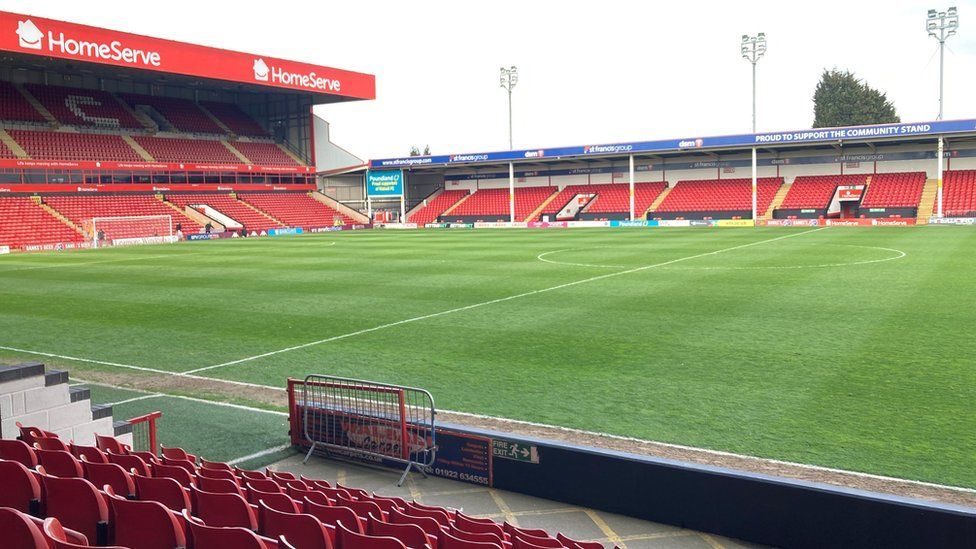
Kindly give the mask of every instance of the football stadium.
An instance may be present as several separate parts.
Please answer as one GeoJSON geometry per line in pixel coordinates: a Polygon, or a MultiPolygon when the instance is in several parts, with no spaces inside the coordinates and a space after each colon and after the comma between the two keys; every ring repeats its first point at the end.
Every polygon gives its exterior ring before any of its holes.
{"type": "MultiPolygon", "coordinates": [[[[0,13],[0,548],[125,547],[136,549],[214,548],[593,549],[608,547],[976,547],[976,338],[976,119],[943,119],[918,120],[630,141],[362,159],[335,143],[318,107],[383,98],[383,76],[319,65],[328,58],[311,52],[305,62],[242,52],[27,14],[0,13]]],[[[958,28],[957,11],[930,12],[927,29],[942,45],[958,28]]],[[[767,48],[763,35],[742,38],[742,55],[754,66],[767,48]]],[[[517,77],[514,67],[500,71],[510,101],[517,77]]]]}

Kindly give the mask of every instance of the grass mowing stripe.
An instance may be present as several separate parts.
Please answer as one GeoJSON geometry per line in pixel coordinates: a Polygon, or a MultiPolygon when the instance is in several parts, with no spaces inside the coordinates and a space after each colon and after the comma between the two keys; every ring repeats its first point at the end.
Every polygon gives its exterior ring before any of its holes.
{"type": "Polygon", "coordinates": [[[595,276],[546,288],[535,290],[438,312],[406,319],[323,339],[215,365],[189,370],[185,374],[193,374],[214,369],[243,363],[280,354],[378,331],[389,328],[495,304],[584,284],[670,265],[681,262],[733,251],[753,246],[795,237],[820,231],[825,228],[819,228],[744,244],[630,269],[618,272],[595,276]]]}

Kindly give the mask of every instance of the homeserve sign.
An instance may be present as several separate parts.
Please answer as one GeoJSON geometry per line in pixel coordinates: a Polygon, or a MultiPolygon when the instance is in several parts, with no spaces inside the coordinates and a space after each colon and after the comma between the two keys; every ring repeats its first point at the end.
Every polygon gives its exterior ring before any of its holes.
{"type": "Polygon", "coordinates": [[[254,61],[252,67],[256,81],[269,82],[291,86],[296,86],[333,92],[340,92],[341,80],[320,77],[314,72],[303,74],[292,72],[288,72],[276,66],[270,66],[260,57],[254,61]]]}
{"type": "MultiPolygon", "coordinates": [[[[46,37],[47,43],[47,51],[83,58],[101,59],[137,65],[160,67],[162,58],[158,52],[125,47],[121,41],[115,39],[109,43],[101,43],[77,39],[67,36],[62,32],[55,33],[49,30],[46,37]]],[[[19,38],[19,47],[27,49],[44,50],[45,34],[29,19],[25,21],[18,21],[18,26],[16,32],[19,38]]]]}

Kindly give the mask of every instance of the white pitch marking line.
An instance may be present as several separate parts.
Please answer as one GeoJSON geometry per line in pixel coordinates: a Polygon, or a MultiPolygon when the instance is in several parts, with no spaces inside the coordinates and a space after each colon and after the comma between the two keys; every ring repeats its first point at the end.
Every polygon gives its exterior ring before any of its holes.
{"type": "Polygon", "coordinates": [[[289,443],[288,445],[283,445],[266,449],[249,455],[237,458],[227,462],[230,465],[234,465],[281,451],[292,447],[289,443]]]}
{"type": "Polygon", "coordinates": [[[139,396],[116,402],[107,403],[108,406],[116,406],[149,399],[158,398],[165,396],[165,395],[157,393],[139,396]]]}
{"type": "Polygon", "coordinates": [[[593,248],[568,248],[566,249],[556,250],[540,253],[542,254],[537,255],[537,259],[543,262],[559,265],[602,268],[626,268],[626,266],[620,265],[611,265],[591,264],[577,263],[563,262],[545,259],[545,256],[569,251],[591,249],[593,248]]]}
{"type": "Polygon", "coordinates": [[[780,266],[740,267],[714,266],[716,267],[679,267],[675,269],[688,270],[778,270],[801,269],[843,267],[863,265],[897,260],[908,256],[906,252],[893,248],[866,246],[855,245],[837,244],[837,246],[844,246],[895,252],[895,256],[879,259],[842,263],[806,265],[780,266]]]}
{"type": "Polygon", "coordinates": [[[822,230],[827,227],[823,227],[801,232],[753,242],[709,252],[692,255],[663,262],[596,276],[545,288],[438,312],[419,316],[318,340],[232,361],[186,371],[185,374],[192,374],[251,361],[275,355],[378,331],[389,328],[469,310],[531,296],[623,275],[630,274],[694,259],[727,252],[748,247],[808,234],[822,230]]]}

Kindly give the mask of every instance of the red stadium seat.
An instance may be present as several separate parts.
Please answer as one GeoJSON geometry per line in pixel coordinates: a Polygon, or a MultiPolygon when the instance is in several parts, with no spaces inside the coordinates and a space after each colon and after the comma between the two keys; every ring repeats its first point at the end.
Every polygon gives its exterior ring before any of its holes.
{"type": "MultiPolygon", "coordinates": [[[[125,454],[130,450],[129,446],[119,442],[115,437],[96,434],[95,437],[96,443],[96,447],[102,451],[108,453],[113,453],[121,455],[125,454]]],[[[100,215],[102,212],[96,213],[92,212],[89,216],[100,215]]],[[[123,215],[139,215],[137,214],[127,213],[123,215]]]]}
{"type": "Polygon", "coordinates": [[[471,193],[466,190],[446,190],[427,202],[427,205],[420,208],[408,215],[407,222],[416,223],[422,227],[426,224],[434,222],[438,217],[464,197],[471,193]]]}
{"type": "Polygon", "coordinates": [[[926,174],[922,172],[912,172],[908,173],[885,173],[872,175],[870,183],[860,204],[860,209],[871,208],[911,208],[918,207],[926,180],[926,174]]]}
{"type": "Polygon", "coordinates": [[[162,478],[171,478],[177,481],[183,488],[188,488],[194,484],[194,477],[184,468],[179,466],[160,464],[156,464],[152,466],[152,476],[162,478]]]}
{"type": "Polygon", "coordinates": [[[243,496],[245,495],[236,481],[228,479],[221,479],[198,475],[196,478],[196,486],[201,490],[213,493],[231,493],[243,496]]]}
{"type": "Polygon", "coordinates": [[[285,492],[284,488],[277,482],[271,479],[249,479],[244,482],[245,487],[263,492],[285,492]]]}
{"type": "Polygon", "coordinates": [[[18,427],[20,434],[19,438],[33,448],[34,443],[40,438],[51,437],[57,438],[57,435],[32,426],[24,426],[19,421],[14,423],[18,427]]]}
{"type": "MultiPolygon", "coordinates": [[[[655,211],[664,213],[668,212],[689,213],[698,212],[743,211],[752,211],[752,179],[738,178],[737,179],[685,180],[677,182],[655,211]]],[[[780,177],[757,178],[757,213],[762,216],[767,211],[783,181],[780,177]]]]}
{"type": "Polygon", "coordinates": [[[316,503],[323,505],[332,505],[332,500],[326,495],[323,492],[315,490],[305,490],[298,488],[293,488],[289,486],[287,493],[289,497],[298,502],[303,501],[306,497],[316,503]]]}
{"type": "Polygon", "coordinates": [[[96,487],[111,486],[114,492],[125,497],[134,496],[136,491],[131,475],[124,470],[121,466],[111,463],[104,464],[96,463],[83,462],[84,476],[88,480],[96,487]]]}
{"type": "Polygon", "coordinates": [[[146,462],[141,458],[135,455],[126,455],[113,453],[113,451],[107,451],[107,456],[109,463],[113,463],[119,465],[128,472],[144,476],[150,476],[150,469],[146,462]]]}
{"type": "Polygon", "coordinates": [[[420,527],[426,534],[434,536],[439,536],[443,531],[442,527],[435,519],[428,517],[418,517],[407,514],[397,509],[390,511],[389,522],[397,524],[414,524],[420,527]]]}
{"type": "Polygon", "coordinates": [[[155,501],[174,511],[180,511],[191,508],[189,496],[186,491],[176,480],[169,478],[157,478],[138,475],[132,477],[135,488],[136,499],[140,500],[155,501]]]}
{"type": "Polygon", "coordinates": [[[54,437],[46,437],[35,440],[34,447],[38,449],[54,451],[65,451],[70,452],[70,447],[58,438],[54,437]]]}
{"type": "MultiPolygon", "coordinates": [[[[0,217],[4,222],[0,224],[0,242],[13,248],[19,248],[31,244],[51,244],[83,242],[83,235],[44,209],[28,197],[0,197],[0,217]]],[[[43,432],[33,428],[22,428],[20,439],[32,447],[37,438],[29,432],[43,436],[43,432]]]]}
{"type": "Polygon", "coordinates": [[[448,512],[442,508],[436,508],[419,504],[415,502],[408,502],[405,511],[406,513],[415,516],[434,518],[440,525],[446,527],[451,524],[452,519],[448,512]]]}
{"type": "Polygon", "coordinates": [[[0,535],[2,535],[2,547],[9,549],[48,549],[48,544],[41,530],[25,515],[15,509],[0,507],[0,535]]]}
{"type": "Polygon", "coordinates": [[[449,531],[453,536],[464,541],[493,544],[505,549],[511,549],[511,543],[503,540],[498,534],[485,532],[481,533],[470,532],[460,529],[456,525],[452,525],[449,531]]]}
{"type": "Polygon", "coordinates": [[[454,522],[456,527],[467,532],[476,533],[489,533],[497,535],[501,541],[507,540],[508,536],[502,525],[489,519],[482,519],[469,517],[457,511],[454,522]]]}
{"type": "Polygon", "coordinates": [[[233,471],[220,469],[210,469],[202,467],[197,470],[197,475],[198,479],[202,477],[210,479],[218,479],[231,481],[235,484],[239,484],[238,478],[234,475],[233,471]]]}
{"type": "Polygon", "coordinates": [[[536,536],[516,532],[513,536],[513,548],[517,549],[522,548],[528,549],[536,547],[557,548],[563,547],[563,543],[558,540],[547,535],[541,536],[536,536]]]}
{"type": "Polygon", "coordinates": [[[114,543],[136,549],[169,549],[184,548],[186,544],[183,528],[169,509],[157,502],[129,500],[114,494],[108,486],[108,498],[113,510],[113,535],[114,543]]]}
{"type": "Polygon", "coordinates": [[[352,531],[340,523],[336,528],[337,546],[341,549],[407,549],[402,541],[392,537],[387,537],[369,536],[352,531]]]}
{"type": "Polygon", "coordinates": [[[69,450],[78,460],[86,460],[91,463],[109,463],[107,455],[95,446],[81,446],[73,444],[73,443],[69,445],[69,450]]]}
{"type": "Polygon", "coordinates": [[[379,505],[374,502],[366,500],[355,500],[338,496],[335,501],[336,506],[343,506],[352,509],[360,518],[364,520],[371,514],[372,514],[384,520],[388,518],[388,513],[384,512],[379,505]]]}
{"type": "Polygon", "coordinates": [[[286,494],[282,493],[263,492],[254,490],[248,490],[249,501],[256,505],[262,502],[270,508],[281,512],[294,513],[300,512],[300,506],[286,494]]]}
{"type": "Polygon", "coordinates": [[[372,515],[367,522],[367,534],[373,536],[396,538],[412,549],[421,549],[425,547],[433,548],[437,540],[432,540],[419,526],[411,524],[395,524],[385,522],[372,515]]]}
{"type": "Polygon", "coordinates": [[[293,544],[304,549],[332,549],[334,534],[330,532],[329,528],[312,515],[296,513],[288,513],[277,511],[262,502],[258,504],[259,510],[259,531],[263,536],[276,539],[280,536],[284,536],[293,544]]]}
{"type": "Polygon", "coordinates": [[[251,471],[236,469],[235,467],[235,472],[239,477],[244,478],[250,480],[268,480],[269,478],[265,473],[258,471],[251,471]]]}
{"type": "Polygon", "coordinates": [[[26,513],[34,513],[38,512],[41,499],[41,488],[35,476],[21,463],[14,461],[0,460],[0,507],[12,508],[18,511],[26,513]]]}
{"type": "Polygon", "coordinates": [[[18,462],[28,468],[34,468],[38,463],[36,454],[32,448],[26,443],[20,440],[10,440],[0,439],[0,459],[18,462]]]}
{"type": "Polygon", "coordinates": [[[190,487],[190,497],[193,514],[209,526],[218,527],[241,527],[253,530],[257,529],[258,525],[256,517],[252,508],[243,497],[237,494],[218,494],[201,491],[195,487],[190,487]]]}
{"type": "Polygon", "coordinates": [[[461,538],[450,533],[444,532],[438,539],[438,549],[501,549],[501,546],[496,543],[479,541],[472,541],[461,538]]]}
{"type": "Polygon", "coordinates": [[[337,523],[341,521],[349,527],[361,533],[365,533],[364,523],[354,511],[346,507],[321,505],[306,498],[303,502],[303,509],[304,513],[314,516],[323,523],[334,527],[337,523]]]}
{"type": "Polygon", "coordinates": [[[185,459],[177,459],[169,458],[164,454],[161,459],[162,464],[169,466],[174,466],[183,468],[192,475],[196,475],[196,467],[193,461],[185,459]]]}
{"type": "MultiPolygon", "coordinates": [[[[510,216],[509,189],[505,188],[479,189],[447,215],[449,219],[474,217],[484,221],[508,221],[510,216]]],[[[526,221],[527,216],[537,209],[547,197],[558,191],[557,187],[545,186],[547,187],[520,187],[515,190],[515,211],[516,221],[526,221]]]]}
{"type": "Polygon", "coordinates": [[[227,471],[233,473],[233,468],[229,465],[225,463],[209,461],[200,457],[200,467],[204,469],[213,470],[222,470],[227,471]]]}
{"type": "MultiPolygon", "coordinates": [[[[88,548],[89,544],[79,544],[72,541],[70,536],[60,521],[56,518],[51,517],[44,520],[43,532],[46,539],[50,545],[51,549],[65,549],[88,548]]],[[[113,546],[104,546],[103,544],[104,549],[130,549],[128,548],[113,546]]]]}
{"type": "Polygon", "coordinates": [[[44,467],[48,474],[59,477],[78,478],[83,477],[84,473],[81,464],[70,452],[61,450],[45,450],[35,449],[39,463],[44,467]]]}
{"type": "Polygon", "coordinates": [[[90,541],[95,540],[102,543],[107,539],[107,528],[109,517],[107,504],[99,490],[88,481],[82,478],[59,478],[44,473],[43,466],[38,466],[41,474],[45,512],[47,516],[57,518],[63,526],[76,530],[86,536],[90,541]]]}
{"type": "MultiPolygon", "coordinates": [[[[64,532],[66,542],[88,547],[89,543],[87,537],[76,531],[62,527],[62,531],[64,532]]],[[[45,519],[25,514],[24,516],[27,518],[43,533],[45,519]]],[[[47,539],[48,543],[52,543],[51,539],[47,539]]]]}
{"type": "Polygon", "coordinates": [[[604,549],[603,543],[595,542],[578,541],[567,537],[560,533],[557,532],[556,539],[563,543],[564,546],[570,549],[604,549]]]}
{"type": "Polygon", "coordinates": [[[187,539],[190,549],[267,549],[265,542],[256,534],[247,528],[235,527],[212,527],[193,517],[185,510],[183,515],[187,528],[187,539]]]}

